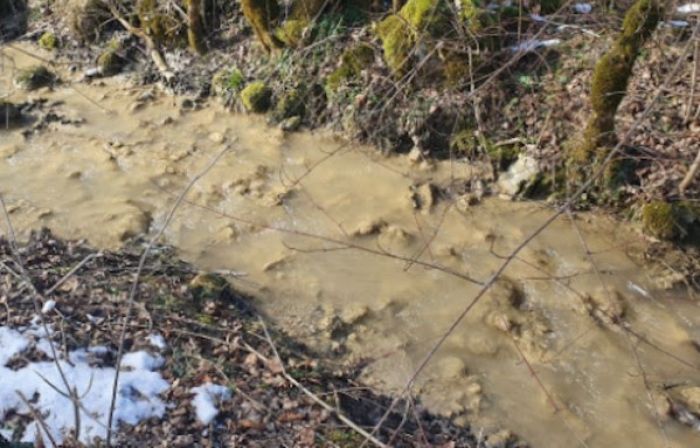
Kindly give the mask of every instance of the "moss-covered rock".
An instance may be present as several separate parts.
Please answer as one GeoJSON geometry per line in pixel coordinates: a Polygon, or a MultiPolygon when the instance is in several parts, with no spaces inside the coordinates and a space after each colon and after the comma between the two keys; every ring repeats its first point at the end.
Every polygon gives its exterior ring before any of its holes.
{"type": "Polygon", "coordinates": [[[370,45],[361,43],[350,48],[343,53],[340,66],[332,73],[328,77],[326,81],[326,87],[332,92],[336,91],[343,83],[358,76],[366,68],[374,62],[374,49],[370,45]]]}
{"type": "Polygon", "coordinates": [[[48,32],[43,33],[41,37],[39,38],[38,43],[40,47],[46,50],[55,50],[58,46],[58,38],[54,33],[46,31],[48,32]]]}
{"type": "Polygon", "coordinates": [[[126,62],[125,58],[122,57],[121,52],[122,52],[121,43],[114,38],[98,58],[97,62],[100,73],[104,76],[111,76],[121,72],[126,62]]]}
{"type": "Polygon", "coordinates": [[[276,0],[241,0],[242,8],[244,15],[253,28],[260,41],[266,50],[270,51],[277,48],[281,48],[283,44],[278,37],[274,35],[273,31],[278,24],[280,17],[280,13],[279,6],[276,0]]]}
{"type": "Polygon", "coordinates": [[[281,122],[287,119],[295,117],[301,118],[304,116],[305,112],[304,96],[299,89],[295,89],[288,92],[280,97],[276,105],[273,115],[275,121],[281,122]]]}
{"type": "Polygon", "coordinates": [[[642,228],[645,233],[649,235],[662,240],[677,241],[682,240],[692,234],[697,233],[700,228],[700,208],[688,202],[675,202],[654,201],[644,204],[641,208],[641,216],[642,228]]]}
{"type": "Polygon", "coordinates": [[[404,73],[410,61],[412,53],[420,35],[425,34],[435,37],[445,36],[451,32],[450,19],[453,14],[450,6],[446,0],[408,0],[398,12],[387,17],[377,25],[376,32],[382,42],[385,62],[395,74],[400,75],[404,73]]]}
{"type": "Polygon", "coordinates": [[[241,91],[240,95],[241,101],[247,111],[255,113],[264,113],[271,108],[272,90],[262,81],[256,81],[249,84],[241,91]]]}
{"type": "Polygon", "coordinates": [[[37,65],[22,70],[19,72],[14,81],[16,86],[24,90],[30,91],[53,85],[57,80],[56,75],[49,69],[42,65],[37,65]]]}

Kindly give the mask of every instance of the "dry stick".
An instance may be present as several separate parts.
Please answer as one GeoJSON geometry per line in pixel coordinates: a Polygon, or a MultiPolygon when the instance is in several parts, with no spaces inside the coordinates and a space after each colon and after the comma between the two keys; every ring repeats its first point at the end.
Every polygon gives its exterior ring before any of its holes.
{"type": "Polygon", "coordinates": [[[101,257],[103,253],[99,252],[95,254],[90,254],[83,259],[51,287],[46,291],[45,295],[50,295],[58,288],[63,284],[87,263],[94,258],[101,257]]]}
{"type": "MultiPolygon", "coordinates": [[[[600,271],[581,230],[577,224],[570,210],[567,210],[567,213],[587,258],[593,267],[599,282],[602,285],[606,299],[608,303],[608,309],[612,309],[613,301],[610,291],[607,284],[600,271]]],[[[661,423],[657,408],[654,404],[653,398],[645,370],[640,359],[637,348],[632,340],[629,333],[624,332],[628,343],[636,361],[640,373],[643,379],[643,383],[646,390],[649,403],[654,411],[654,418],[663,435],[665,442],[667,447],[669,442],[666,432],[661,423]]],[[[611,321],[616,323],[616,318],[611,321]]]]}
{"type": "Polygon", "coordinates": [[[54,448],[56,448],[59,446],[53,436],[48,429],[48,427],[40,413],[35,410],[29,401],[26,397],[20,390],[15,390],[16,393],[28,408],[33,417],[36,421],[38,425],[40,425],[46,435],[54,448]]]}
{"type": "MultiPolygon", "coordinates": [[[[412,387],[418,377],[444,343],[474,307],[483,297],[523,249],[571,207],[603,174],[609,164],[620,151],[623,145],[640,125],[643,120],[649,116],[661,95],[670,83],[670,81],[677,73],[683,58],[690,45],[689,41],[663,85],[658,89],[648,106],[616,145],[608,154],[597,169],[579,189],[542,224],[519,244],[508,256],[492,277],[481,289],[474,298],[465,308],[426,355],[412,375],[402,390],[393,401],[389,408],[371,433],[376,433],[399,401],[401,396],[405,395],[412,387]]],[[[693,31],[693,38],[700,29],[700,23],[693,31]]]]}
{"type": "Polygon", "coordinates": [[[218,153],[205,168],[192,179],[178,197],[171,208],[162,225],[155,235],[149,240],[141,255],[135,277],[130,290],[127,306],[126,313],[124,317],[119,340],[118,351],[116,361],[115,374],[112,386],[112,391],[107,426],[107,431],[106,446],[110,446],[112,431],[112,426],[117,396],[121,362],[123,355],[126,336],[129,320],[137,299],[140,277],[145,265],[146,259],[152,249],[163,234],[173,218],[177,210],[193,186],[214,167],[219,160],[230,150],[230,145],[226,145],[223,150],[218,153]]]}
{"type": "Polygon", "coordinates": [[[16,235],[3,197],[0,193],[0,208],[5,218],[8,234],[8,241],[20,274],[24,283],[31,291],[32,302],[35,309],[35,313],[39,316],[40,323],[49,344],[53,361],[68,395],[78,416],[75,422],[76,439],[80,432],[79,419],[80,398],[74,392],[60,363],[56,348],[50,333],[49,328],[39,303],[38,298],[42,298],[42,302],[45,302],[42,297],[25,268],[16,243],[16,235]]]}
{"type": "Polygon", "coordinates": [[[679,186],[679,191],[681,196],[684,197],[685,195],[685,191],[691,183],[700,167],[700,149],[698,149],[698,152],[694,161],[691,165],[688,172],[679,186]]]}
{"type": "Polygon", "coordinates": [[[130,33],[144,41],[149,50],[149,54],[156,67],[167,81],[170,81],[174,76],[174,75],[162,54],[157,43],[146,33],[142,30],[131,25],[123,16],[114,5],[113,1],[109,0],[101,0],[104,5],[108,8],[116,20],[130,33]]]}
{"type": "MultiPolygon", "coordinates": [[[[262,318],[258,317],[265,335],[267,342],[272,350],[283,376],[292,384],[315,402],[328,411],[336,415],[340,420],[366,439],[364,441],[368,441],[381,448],[388,448],[390,447],[374,437],[347,417],[339,410],[331,406],[308,389],[287,373],[283,362],[269,333],[266,325],[262,318]]],[[[248,346],[258,357],[269,365],[271,361],[255,350],[248,346]]]]}

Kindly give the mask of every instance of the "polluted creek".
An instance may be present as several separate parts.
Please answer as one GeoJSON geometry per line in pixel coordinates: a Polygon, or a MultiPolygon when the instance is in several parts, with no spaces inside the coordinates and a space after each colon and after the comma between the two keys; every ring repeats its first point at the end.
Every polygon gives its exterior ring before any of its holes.
{"type": "MultiPolygon", "coordinates": [[[[77,73],[56,69],[63,81],[35,89],[17,88],[17,72],[36,65],[36,57],[51,57],[33,43],[15,43],[2,48],[7,67],[0,75],[9,102],[23,105],[21,122],[0,130],[0,192],[4,203],[3,238],[10,238],[7,221],[20,242],[44,227],[62,241],[83,240],[96,250],[114,251],[156,235],[196,272],[216,274],[245,296],[267,321],[340,369],[356,369],[360,386],[391,397],[404,396],[408,384],[411,397],[432,413],[484,437],[476,446],[700,447],[700,308],[691,287],[684,287],[677,271],[648,255],[660,237],[649,238],[636,224],[593,209],[560,213],[551,201],[514,199],[532,163],[523,156],[498,174],[490,161],[427,156],[418,151],[389,154],[325,131],[295,130],[269,124],[262,115],[233,113],[219,101],[173,93],[159,85],[136,85],[118,76],[84,82],[77,73]]],[[[275,48],[280,38],[256,27],[255,34],[265,47],[275,48]]],[[[267,95],[259,85],[244,109],[255,110],[267,95]]],[[[196,389],[203,396],[230,399],[231,390],[196,389]]],[[[599,109],[589,128],[601,127],[606,112],[599,109]]]]}

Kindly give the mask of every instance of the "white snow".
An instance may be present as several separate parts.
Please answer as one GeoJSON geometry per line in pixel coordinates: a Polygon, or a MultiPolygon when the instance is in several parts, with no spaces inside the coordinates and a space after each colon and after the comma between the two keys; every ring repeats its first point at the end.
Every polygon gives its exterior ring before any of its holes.
{"type": "Polygon", "coordinates": [[[526,52],[530,52],[534,51],[539,48],[546,47],[552,47],[560,44],[562,40],[558,39],[538,40],[534,39],[530,40],[524,41],[517,45],[511,47],[514,52],[518,52],[521,51],[526,52]]]}
{"type": "Polygon", "coordinates": [[[689,3],[678,7],[677,12],[681,14],[689,14],[700,13],[700,3],[689,3]]]}
{"type": "Polygon", "coordinates": [[[160,334],[158,333],[154,333],[148,336],[148,341],[150,345],[161,350],[163,350],[167,348],[167,344],[164,337],[160,334]]]}
{"type": "MultiPolygon", "coordinates": [[[[5,427],[4,420],[11,412],[28,416],[30,412],[18,395],[17,390],[29,399],[36,398],[32,406],[44,416],[49,430],[59,443],[67,432],[74,428],[74,414],[72,402],[56,391],[49,382],[63,392],[65,386],[53,361],[34,362],[14,371],[5,365],[11,358],[35,345],[39,350],[50,353],[49,341],[42,336],[43,331],[35,327],[14,329],[0,326],[0,428],[5,427]]],[[[96,438],[104,438],[106,434],[106,424],[111,398],[112,384],[115,372],[114,368],[93,367],[89,363],[90,354],[104,354],[110,351],[105,347],[90,347],[69,352],[70,363],[60,359],[60,365],[71,387],[77,387],[81,400],[81,441],[89,445],[96,438]]],[[[165,411],[165,403],[159,398],[170,386],[155,369],[163,365],[163,359],[141,352],[126,354],[123,365],[129,365],[133,370],[121,372],[114,418],[115,428],[118,423],[136,424],[145,418],[162,417],[165,411]]],[[[33,442],[37,434],[42,431],[34,421],[22,434],[22,441],[33,442]]]]}
{"type": "Polygon", "coordinates": [[[164,365],[164,359],[158,356],[152,355],[145,351],[139,351],[137,352],[127,353],[122,358],[122,367],[130,367],[135,370],[154,370],[158,369],[164,365]]]}
{"type": "Polygon", "coordinates": [[[685,28],[689,26],[689,22],[682,20],[671,20],[667,22],[664,23],[673,28],[685,28]]]}
{"type": "Polygon", "coordinates": [[[217,404],[223,401],[231,399],[231,390],[227,387],[210,383],[206,383],[201,386],[190,389],[195,395],[193,402],[198,420],[203,424],[208,425],[215,419],[219,412],[217,404]]]}
{"type": "Polygon", "coordinates": [[[593,6],[589,3],[577,3],[575,4],[574,5],[574,11],[580,14],[589,14],[592,10],[593,6]]]}
{"type": "Polygon", "coordinates": [[[46,314],[50,312],[55,308],[56,304],[55,300],[48,300],[43,305],[41,310],[42,314],[46,314]]]}

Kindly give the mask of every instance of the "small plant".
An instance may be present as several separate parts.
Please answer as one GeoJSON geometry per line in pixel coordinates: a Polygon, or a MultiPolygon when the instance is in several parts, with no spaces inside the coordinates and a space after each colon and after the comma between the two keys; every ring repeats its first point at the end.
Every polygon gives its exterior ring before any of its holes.
{"type": "Polygon", "coordinates": [[[55,50],[58,46],[58,40],[55,34],[51,32],[45,32],[40,38],[38,42],[40,47],[46,50],[55,50]]]}

